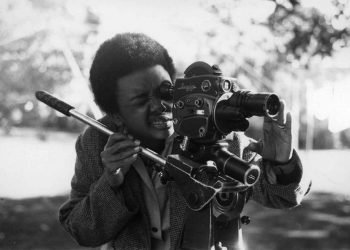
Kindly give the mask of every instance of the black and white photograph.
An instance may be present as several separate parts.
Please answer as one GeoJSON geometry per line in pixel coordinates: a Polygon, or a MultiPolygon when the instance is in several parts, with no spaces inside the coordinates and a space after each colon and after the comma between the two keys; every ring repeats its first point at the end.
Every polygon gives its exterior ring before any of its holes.
{"type": "Polygon", "coordinates": [[[350,0],[190,0],[0,0],[0,250],[350,250],[350,0]]]}

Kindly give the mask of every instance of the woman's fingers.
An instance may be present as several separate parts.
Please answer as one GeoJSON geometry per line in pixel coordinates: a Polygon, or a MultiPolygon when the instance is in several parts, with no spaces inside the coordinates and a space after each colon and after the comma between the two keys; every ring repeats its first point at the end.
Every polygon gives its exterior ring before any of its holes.
{"type": "Polygon", "coordinates": [[[104,149],[101,153],[101,157],[103,165],[107,168],[110,173],[114,174],[117,169],[122,169],[125,173],[130,166],[136,159],[138,154],[141,150],[140,146],[140,141],[136,140],[134,141],[132,136],[128,136],[121,133],[115,133],[109,137],[104,149]]]}
{"type": "Polygon", "coordinates": [[[132,139],[131,139],[127,136],[121,133],[113,133],[115,134],[110,135],[105,146],[105,148],[107,148],[119,142],[123,141],[128,140],[132,141],[132,139]]]}
{"type": "MultiPolygon", "coordinates": [[[[109,172],[113,174],[119,169],[123,170],[128,169],[131,165],[136,159],[137,158],[137,154],[133,154],[125,158],[116,160],[115,161],[110,159],[108,162],[104,163],[109,171],[109,172]]],[[[121,171],[125,173],[127,171],[121,171]]]]}
{"type": "Polygon", "coordinates": [[[135,148],[139,147],[140,143],[138,140],[134,141],[130,140],[123,140],[125,141],[120,141],[114,144],[110,145],[104,149],[106,150],[102,151],[107,154],[112,154],[121,153],[124,151],[135,148]]]}
{"type": "Polygon", "coordinates": [[[286,121],[286,110],[285,108],[286,104],[284,100],[281,100],[280,103],[281,104],[280,107],[279,112],[277,118],[277,123],[282,126],[285,125],[286,121]]]}
{"type": "Polygon", "coordinates": [[[263,149],[263,142],[264,141],[260,140],[256,142],[251,142],[247,147],[247,149],[257,153],[261,155],[262,155],[263,149]]]}
{"type": "Polygon", "coordinates": [[[134,147],[132,148],[128,148],[128,149],[121,152],[118,152],[114,154],[110,154],[107,150],[107,152],[105,151],[100,154],[102,154],[102,158],[106,159],[106,161],[110,162],[114,162],[122,160],[131,156],[135,154],[137,155],[141,150],[140,147],[134,147]]]}
{"type": "Polygon", "coordinates": [[[285,125],[286,129],[291,131],[292,125],[292,116],[290,112],[287,112],[286,117],[286,123],[285,125]]]}

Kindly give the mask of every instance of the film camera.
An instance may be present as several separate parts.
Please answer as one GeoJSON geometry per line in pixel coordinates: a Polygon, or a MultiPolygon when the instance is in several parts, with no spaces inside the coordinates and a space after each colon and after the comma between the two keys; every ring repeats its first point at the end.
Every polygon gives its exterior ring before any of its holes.
{"type": "MultiPolygon", "coordinates": [[[[235,79],[224,76],[217,65],[211,66],[204,62],[195,62],[186,69],[184,78],[177,78],[173,86],[170,82],[164,82],[160,88],[160,94],[165,99],[171,100],[173,104],[172,108],[174,129],[180,138],[178,154],[169,155],[163,172],[161,176],[171,176],[178,184],[191,211],[188,211],[186,224],[183,235],[183,249],[213,249],[212,245],[221,242],[230,249],[234,249],[234,244],[239,241],[240,214],[249,197],[249,187],[253,186],[258,180],[260,175],[260,168],[252,162],[247,162],[230,152],[230,142],[224,138],[233,131],[245,131],[249,126],[248,118],[252,116],[276,116],[281,105],[278,96],[272,93],[254,93],[244,90],[240,90],[235,79]],[[232,237],[228,239],[221,235],[221,230],[232,237]],[[197,241],[199,235],[208,240],[197,241]]],[[[243,216],[240,221],[246,224],[250,220],[242,220],[248,216],[243,216]]]]}
{"type": "Polygon", "coordinates": [[[253,93],[249,91],[239,90],[236,79],[223,76],[219,67],[215,65],[211,66],[204,62],[199,61],[192,64],[186,69],[184,78],[177,78],[173,86],[170,82],[164,82],[160,88],[160,93],[162,97],[173,101],[173,109],[172,107],[174,129],[182,138],[182,143],[180,144],[181,154],[196,162],[211,162],[210,169],[224,175],[228,184],[235,180],[247,186],[254,185],[259,178],[260,170],[258,167],[248,163],[237,157],[228,151],[229,143],[223,138],[233,131],[245,131],[249,125],[247,118],[254,116],[275,116],[278,112],[280,106],[280,102],[278,96],[272,93],[253,93]]]}
{"type": "Polygon", "coordinates": [[[174,129],[179,134],[196,140],[202,142],[208,142],[215,141],[222,138],[222,136],[234,131],[245,131],[249,125],[247,118],[254,116],[273,116],[277,114],[280,106],[279,97],[272,93],[252,93],[249,91],[239,90],[237,81],[233,78],[224,77],[221,71],[217,65],[211,66],[203,62],[195,62],[188,67],[185,71],[185,77],[176,79],[174,86],[167,82],[163,83],[160,91],[162,96],[167,99],[172,99],[174,104],[173,109],[174,129]]]}

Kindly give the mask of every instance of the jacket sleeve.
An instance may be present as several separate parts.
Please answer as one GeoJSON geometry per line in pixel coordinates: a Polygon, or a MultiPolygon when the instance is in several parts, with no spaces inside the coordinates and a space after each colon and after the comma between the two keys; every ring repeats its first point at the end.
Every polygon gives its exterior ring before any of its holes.
{"type": "Polygon", "coordinates": [[[279,163],[264,160],[259,156],[254,157],[253,162],[259,165],[261,172],[259,180],[253,187],[252,199],[267,207],[276,208],[290,208],[301,204],[301,202],[304,197],[309,191],[311,186],[311,182],[307,174],[303,171],[303,167],[299,157],[294,149],[291,160],[284,164],[277,164],[279,163]],[[292,171],[284,174],[283,169],[292,169],[292,171]]]}
{"type": "Polygon", "coordinates": [[[113,239],[118,233],[138,211],[138,205],[130,198],[125,198],[125,192],[128,193],[128,187],[124,184],[117,188],[109,186],[103,171],[102,163],[99,157],[100,153],[97,146],[98,142],[97,138],[86,133],[78,138],[76,145],[76,149],[77,157],[75,167],[75,173],[71,182],[71,191],[69,200],[60,207],[59,212],[59,220],[63,226],[80,245],[93,247],[101,245],[113,239]]]}

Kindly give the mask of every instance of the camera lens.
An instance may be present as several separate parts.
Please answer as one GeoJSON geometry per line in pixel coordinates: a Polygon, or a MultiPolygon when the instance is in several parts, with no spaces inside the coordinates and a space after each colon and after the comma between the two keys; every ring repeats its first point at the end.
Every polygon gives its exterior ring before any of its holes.
{"type": "Polygon", "coordinates": [[[259,116],[273,116],[277,114],[279,110],[280,105],[280,101],[277,95],[270,93],[252,93],[249,91],[236,91],[231,96],[228,101],[230,106],[239,108],[243,115],[247,117],[254,116],[252,115],[259,116]]]}
{"type": "Polygon", "coordinates": [[[226,149],[219,149],[214,152],[214,154],[216,157],[215,161],[219,170],[224,174],[248,186],[252,186],[257,182],[260,175],[260,170],[258,166],[249,163],[241,159],[230,152],[226,149]]]}
{"type": "Polygon", "coordinates": [[[225,81],[221,82],[221,87],[224,92],[227,92],[231,90],[231,82],[227,80],[223,80],[225,81]]]}
{"type": "Polygon", "coordinates": [[[272,116],[277,114],[279,110],[280,106],[280,102],[278,97],[274,94],[272,94],[267,98],[266,105],[266,111],[268,115],[272,116]]]}

